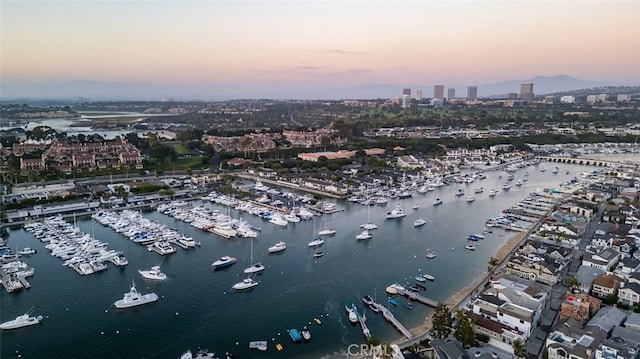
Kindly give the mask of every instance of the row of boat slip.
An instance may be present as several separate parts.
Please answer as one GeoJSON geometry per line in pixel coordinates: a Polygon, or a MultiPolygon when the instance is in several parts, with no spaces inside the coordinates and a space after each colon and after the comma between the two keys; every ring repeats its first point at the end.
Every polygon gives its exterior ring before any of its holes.
{"type": "Polygon", "coordinates": [[[176,252],[176,248],[170,244],[174,243],[185,249],[192,248],[198,244],[192,238],[184,235],[177,231],[157,222],[145,218],[140,213],[128,210],[120,212],[98,212],[92,215],[92,218],[102,224],[111,228],[117,232],[122,234],[134,242],[147,246],[148,250],[163,255],[171,254],[176,252]]]}
{"type": "Polygon", "coordinates": [[[64,265],[72,268],[81,275],[89,275],[107,269],[107,261],[111,262],[119,267],[128,263],[122,252],[108,249],[107,244],[94,238],[90,235],[83,232],[78,228],[67,222],[60,216],[47,218],[40,222],[27,223],[24,227],[26,231],[31,233],[42,242],[46,243],[45,248],[51,252],[51,255],[61,259],[64,265]]]}

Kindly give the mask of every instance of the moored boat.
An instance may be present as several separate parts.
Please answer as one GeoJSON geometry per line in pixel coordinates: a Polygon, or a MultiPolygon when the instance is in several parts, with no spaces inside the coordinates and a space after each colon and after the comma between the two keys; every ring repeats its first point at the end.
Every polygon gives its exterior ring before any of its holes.
{"type": "Polygon", "coordinates": [[[117,300],[114,304],[115,308],[121,309],[128,308],[154,302],[158,300],[158,296],[154,293],[142,294],[138,293],[135,287],[135,283],[132,283],[132,286],[129,292],[125,293],[123,299],[117,300]]]}
{"type": "Polygon", "coordinates": [[[154,280],[163,280],[167,278],[167,277],[165,273],[161,272],[160,267],[161,266],[152,266],[151,269],[147,270],[139,270],[137,271],[141,274],[143,278],[154,280]]]}
{"type": "Polygon", "coordinates": [[[222,268],[227,267],[233,264],[237,261],[235,257],[227,256],[223,256],[218,260],[212,263],[212,266],[216,268],[222,268]]]}
{"type": "Polygon", "coordinates": [[[237,283],[232,286],[233,289],[238,291],[245,290],[252,288],[258,285],[260,283],[255,281],[251,278],[246,278],[239,282],[237,283]]]}
{"type": "Polygon", "coordinates": [[[297,343],[298,341],[299,343],[302,339],[302,337],[298,330],[294,328],[289,330],[289,334],[292,340],[297,343]]]}
{"type": "Polygon", "coordinates": [[[372,236],[366,228],[364,231],[357,235],[356,236],[355,238],[359,240],[362,240],[372,238],[372,236]]]}
{"type": "Polygon", "coordinates": [[[41,316],[31,316],[27,311],[27,313],[17,316],[15,319],[4,322],[0,324],[0,329],[6,330],[13,329],[39,324],[43,317],[41,316]]]}
{"type": "Polygon", "coordinates": [[[287,247],[285,242],[281,241],[268,248],[268,252],[270,253],[274,253],[282,251],[286,249],[287,247]]]}
{"type": "Polygon", "coordinates": [[[305,326],[301,332],[302,336],[305,341],[309,341],[311,338],[311,334],[309,329],[305,326]]]}
{"type": "Polygon", "coordinates": [[[426,222],[424,219],[420,218],[414,221],[414,227],[418,227],[423,225],[427,223],[426,222]]]}

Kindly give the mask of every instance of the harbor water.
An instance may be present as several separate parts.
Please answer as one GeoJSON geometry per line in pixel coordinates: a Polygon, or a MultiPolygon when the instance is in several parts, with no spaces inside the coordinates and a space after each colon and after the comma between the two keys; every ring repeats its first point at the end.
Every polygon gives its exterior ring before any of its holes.
{"type": "MultiPolygon", "coordinates": [[[[216,204],[205,204],[237,218],[241,216],[262,231],[253,242],[254,262],[262,262],[267,269],[255,278],[260,284],[249,292],[234,292],[231,287],[244,277],[243,271],[250,263],[251,240],[244,238],[224,239],[158,212],[146,211],[143,215],[193,237],[201,246],[162,257],[87,217],[76,219],[76,225],[125,255],[130,263],[122,269],[109,264],[109,270],[82,277],[53,255],[31,234],[18,227],[8,228],[8,243],[11,248],[35,247],[37,254],[22,258],[35,269],[35,275],[27,278],[32,288],[15,293],[1,292],[0,322],[12,319],[33,307],[33,314],[45,317],[40,325],[0,332],[0,358],[23,358],[177,358],[188,349],[205,348],[219,355],[229,352],[237,358],[294,358],[345,357],[349,345],[365,342],[361,331],[350,324],[343,306],[353,301],[367,316],[367,324],[374,338],[391,342],[401,335],[380,315],[363,306],[361,297],[368,294],[384,305],[388,305],[385,289],[390,283],[411,284],[415,276],[427,273],[435,277],[435,281],[423,283],[428,289],[420,294],[442,303],[487,270],[488,261],[514,233],[496,228],[475,244],[476,251],[464,250],[469,234],[482,232],[486,220],[536,191],[553,188],[595,167],[559,164],[559,173],[551,173],[552,163],[520,169],[514,173],[516,179],[529,175],[523,185],[489,198],[489,189],[503,187],[506,171],[489,171],[486,179],[467,184],[443,186],[425,194],[413,193],[412,197],[369,207],[346,201],[334,201],[343,211],[326,216],[327,226],[338,229],[335,235],[325,237],[324,256],[316,259],[307,244],[324,225],[322,217],[278,227],[258,217],[216,204]],[[116,309],[112,304],[129,291],[133,279],[140,293],[154,292],[160,297],[157,302],[130,309],[116,309]],[[137,271],[159,265],[169,278],[158,283],[143,279],[137,271]],[[308,343],[294,344],[286,331],[292,328],[300,330],[307,326],[313,335],[308,343]],[[225,255],[238,257],[238,263],[221,270],[212,270],[212,262],[225,255]],[[369,240],[355,240],[367,218],[378,226],[369,240]],[[393,209],[399,203],[408,215],[401,219],[385,219],[385,213],[393,209]],[[266,340],[269,348],[263,352],[249,348],[249,341],[266,340]],[[270,255],[267,249],[279,241],[287,242],[287,250],[270,255]],[[414,228],[413,221],[419,218],[427,220],[425,225],[414,228]],[[455,197],[458,187],[465,189],[465,196],[455,197]],[[438,255],[433,259],[425,259],[428,250],[438,255]],[[443,205],[433,206],[434,198],[442,198],[443,205]],[[466,195],[475,195],[475,202],[466,202],[466,195]],[[481,186],[485,192],[473,194],[474,189],[481,186]],[[276,343],[282,344],[283,352],[275,350],[276,343]],[[543,173],[538,168],[544,165],[548,170],[543,173]]],[[[406,299],[398,298],[400,305],[389,308],[408,329],[421,325],[432,309],[416,302],[411,310],[402,306],[406,299]]]]}

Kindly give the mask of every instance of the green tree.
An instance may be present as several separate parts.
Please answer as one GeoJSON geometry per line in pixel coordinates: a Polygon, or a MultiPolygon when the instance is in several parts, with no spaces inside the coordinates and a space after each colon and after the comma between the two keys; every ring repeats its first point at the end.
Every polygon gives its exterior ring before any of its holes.
{"type": "Polygon", "coordinates": [[[461,309],[456,310],[456,315],[457,323],[455,328],[454,337],[462,343],[464,347],[470,347],[475,343],[474,337],[474,333],[472,319],[465,315],[465,314],[461,309]]]}
{"type": "Polygon", "coordinates": [[[448,306],[443,303],[439,303],[434,312],[432,316],[432,332],[435,338],[442,339],[446,337],[452,332],[453,318],[450,310],[448,306]]]}
{"type": "Polygon", "coordinates": [[[512,346],[514,353],[515,357],[522,358],[526,357],[526,348],[524,342],[520,339],[519,338],[512,342],[512,346]]]}

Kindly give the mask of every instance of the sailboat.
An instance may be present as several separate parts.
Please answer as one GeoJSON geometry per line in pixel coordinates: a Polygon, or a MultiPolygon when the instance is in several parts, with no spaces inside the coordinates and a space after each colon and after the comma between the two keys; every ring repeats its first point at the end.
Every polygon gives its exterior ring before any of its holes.
{"type": "Polygon", "coordinates": [[[377,229],[378,227],[378,226],[370,221],[370,208],[368,205],[367,210],[367,223],[365,224],[360,225],[361,228],[367,230],[377,229]]]}
{"type": "Polygon", "coordinates": [[[250,261],[250,266],[245,269],[244,268],[244,273],[247,274],[257,273],[262,271],[266,268],[260,263],[253,263],[253,238],[251,238],[251,242],[250,261]]]}
{"type": "Polygon", "coordinates": [[[323,216],[323,220],[325,229],[321,230],[318,234],[322,236],[323,235],[332,235],[336,233],[336,232],[335,228],[327,228],[326,216],[326,212],[323,216]]]}

